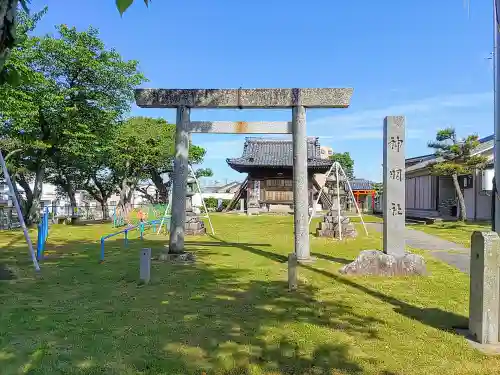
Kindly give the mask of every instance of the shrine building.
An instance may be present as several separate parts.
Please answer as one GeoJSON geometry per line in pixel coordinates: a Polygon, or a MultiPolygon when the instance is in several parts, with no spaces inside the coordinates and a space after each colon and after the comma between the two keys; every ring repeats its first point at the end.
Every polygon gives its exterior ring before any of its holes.
{"type": "MultiPolygon", "coordinates": [[[[240,198],[244,198],[246,209],[252,208],[256,210],[271,211],[278,206],[289,208],[293,207],[293,148],[291,139],[276,139],[249,137],[245,140],[242,156],[238,158],[227,159],[228,166],[241,173],[246,173],[248,176],[242,186],[240,198]]],[[[318,137],[308,137],[307,144],[309,207],[311,207],[321,187],[314,175],[324,175],[334,163],[329,157],[322,156],[322,151],[318,137]]],[[[320,202],[324,206],[329,204],[327,196],[323,194],[320,202]]]]}

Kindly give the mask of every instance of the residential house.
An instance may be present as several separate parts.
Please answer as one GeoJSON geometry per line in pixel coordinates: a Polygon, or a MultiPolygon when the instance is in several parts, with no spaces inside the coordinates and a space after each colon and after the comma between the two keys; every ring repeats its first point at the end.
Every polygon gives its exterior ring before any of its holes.
{"type": "MultiPolygon", "coordinates": [[[[42,209],[47,208],[49,212],[55,216],[71,216],[71,212],[72,208],[69,199],[63,195],[58,194],[56,186],[49,183],[43,183],[40,204],[42,209]]],[[[87,218],[102,218],[102,210],[99,203],[94,199],[85,191],[81,190],[77,190],[75,196],[78,215],[87,218]]],[[[5,182],[0,182],[0,209],[7,208],[12,209],[12,202],[10,198],[10,192],[8,187],[5,182]]],[[[149,202],[140,191],[134,190],[131,202],[133,206],[149,204],[149,202]]],[[[107,201],[110,216],[113,212],[115,207],[118,203],[120,198],[118,194],[113,194],[107,201]]],[[[147,183],[143,183],[138,186],[146,189],[147,193],[153,196],[157,194],[155,186],[147,183]]],[[[24,191],[18,186],[19,192],[23,195],[24,191]]]]}
{"type": "MultiPolygon", "coordinates": [[[[411,217],[439,217],[448,218],[459,217],[459,208],[456,201],[456,192],[451,176],[434,176],[430,174],[430,165],[437,160],[435,154],[429,154],[406,159],[405,167],[406,175],[406,216],[411,217]]],[[[493,135],[480,139],[480,145],[473,151],[473,155],[482,155],[487,157],[488,163],[484,170],[477,170],[470,175],[459,176],[459,184],[463,191],[467,212],[467,218],[471,220],[491,220],[491,193],[493,173],[493,150],[494,142],[493,135]]]]}
{"type": "Polygon", "coordinates": [[[241,182],[235,181],[220,186],[206,186],[200,187],[202,191],[201,193],[197,191],[192,198],[192,203],[193,207],[198,207],[198,208],[203,206],[202,199],[211,198],[226,200],[232,200],[235,194],[241,187],[241,182]]]}

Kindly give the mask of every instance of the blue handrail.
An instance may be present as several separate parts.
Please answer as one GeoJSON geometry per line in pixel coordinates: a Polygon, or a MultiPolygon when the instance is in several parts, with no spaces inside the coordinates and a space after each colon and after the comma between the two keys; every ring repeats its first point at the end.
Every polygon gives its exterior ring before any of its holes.
{"type": "Polygon", "coordinates": [[[102,263],[104,260],[104,244],[105,240],[118,235],[124,233],[124,242],[126,247],[128,244],[128,232],[135,229],[140,229],[140,238],[142,241],[144,232],[146,227],[152,227],[154,232],[156,232],[156,225],[160,224],[161,220],[153,220],[148,222],[142,222],[136,225],[131,225],[124,229],[114,233],[101,237],[100,244],[101,245],[100,252],[100,262],[102,263]]]}

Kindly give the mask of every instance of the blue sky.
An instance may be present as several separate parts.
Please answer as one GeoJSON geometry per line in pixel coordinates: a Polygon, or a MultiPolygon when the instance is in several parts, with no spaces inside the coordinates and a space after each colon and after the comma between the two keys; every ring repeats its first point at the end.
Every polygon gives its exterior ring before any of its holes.
{"type": "MultiPolygon", "coordinates": [[[[487,58],[492,50],[493,38],[493,7],[490,1],[471,1],[469,14],[463,0],[379,1],[342,1],[320,0],[305,2],[296,0],[212,1],[194,0],[190,1],[156,0],[148,8],[139,0],[120,18],[113,0],[64,1],[58,0],[32,0],[32,10],[39,10],[46,4],[50,9],[38,28],[38,33],[53,32],[55,24],[64,23],[82,30],[92,25],[98,28],[106,45],[117,49],[124,58],[139,60],[141,69],[150,81],[143,87],[160,88],[314,87],[354,87],[350,109],[308,110],[308,136],[319,136],[321,142],[339,152],[349,151],[355,161],[355,175],[374,180],[381,180],[383,118],[387,115],[407,115],[407,157],[431,152],[426,145],[440,127],[454,126],[461,137],[475,132],[483,137],[493,133],[492,63],[487,58]]],[[[207,154],[204,166],[213,168],[217,180],[243,179],[242,175],[230,169],[225,162],[226,158],[240,156],[245,136],[233,135],[193,135],[193,142],[206,148],[207,154]]],[[[291,121],[291,111],[276,110],[194,110],[192,120],[291,121]]],[[[174,122],[174,110],[141,109],[134,106],[132,115],[161,117],[174,122]]]]}

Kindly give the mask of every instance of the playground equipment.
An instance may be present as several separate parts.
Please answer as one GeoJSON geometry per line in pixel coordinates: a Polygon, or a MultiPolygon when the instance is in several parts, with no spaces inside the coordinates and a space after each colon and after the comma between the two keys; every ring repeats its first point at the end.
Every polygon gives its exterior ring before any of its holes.
{"type": "MultiPolygon", "coordinates": [[[[126,225],[136,225],[143,221],[161,219],[160,213],[164,210],[164,205],[142,205],[138,207],[131,208],[125,209],[120,205],[115,207],[112,215],[112,219],[113,227],[116,228],[122,227],[126,225]]],[[[167,207],[168,210],[168,204],[167,207]]]]}
{"type": "MultiPolygon", "coordinates": [[[[124,243],[126,247],[128,244],[128,233],[135,230],[139,230],[139,235],[141,240],[143,240],[145,232],[147,228],[151,228],[153,233],[157,232],[156,231],[156,227],[160,224],[160,219],[150,221],[146,222],[141,222],[136,225],[129,225],[124,229],[114,233],[107,235],[101,237],[100,244],[101,245],[100,250],[100,263],[104,262],[105,248],[105,240],[116,236],[120,234],[124,234],[124,243]]],[[[166,224],[167,230],[171,229],[169,220],[166,224]]]]}
{"type": "MultiPolygon", "coordinates": [[[[347,184],[349,192],[354,203],[356,210],[364,229],[367,236],[368,232],[356,199],[348,178],[342,166],[338,162],[334,162],[330,169],[327,172],[325,176],[325,182],[318,193],[318,196],[313,206],[311,214],[308,221],[309,226],[316,212],[316,207],[322,194],[325,187],[326,182],[329,176],[333,173],[335,173],[336,185],[337,201],[340,206],[340,195],[339,182],[340,172],[341,172],[347,184]]],[[[341,209],[337,210],[339,226],[341,227],[341,209]]],[[[340,239],[342,239],[342,231],[340,227],[339,235],[340,233],[340,239]]]]}
{"type": "Polygon", "coordinates": [[[46,207],[37,228],[38,228],[37,247],[37,260],[42,260],[45,248],[46,241],[48,237],[49,229],[49,213],[47,207],[46,207]]]}
{"type": "Polygon", "coordinates": [[[161,219],[160,224],[158,228],[158,230],[156,234],[159,235],[164,224],[167,223],[168,227],[170,227],[171,210],[172,196],[172,190],[170,187],[169,192],[169,196],[167,205],[161,219]]]}
{"type": "Polygon", "coordinates": [[[125,225],[125,215],[121,206],[115,206],[112,217],[113,221],[113,227],[117,228],[125,225]]]}
{"type": "Polygon", "coordinates": [[[36,271],[41,271],[34,251],[32,242],[27,229],[17,197],[8,171],[6,165],[5,160],[1,151],[0,152],[0,162],[6,183],[12,196],[12,199],[19,219],[20,225],[23,230],[24,235],[29,248],[33,264],[36,271]]]}

